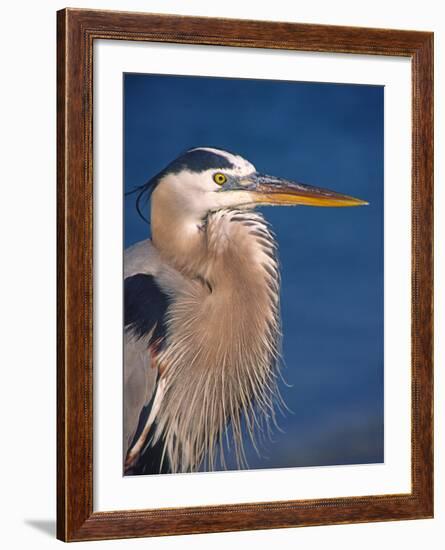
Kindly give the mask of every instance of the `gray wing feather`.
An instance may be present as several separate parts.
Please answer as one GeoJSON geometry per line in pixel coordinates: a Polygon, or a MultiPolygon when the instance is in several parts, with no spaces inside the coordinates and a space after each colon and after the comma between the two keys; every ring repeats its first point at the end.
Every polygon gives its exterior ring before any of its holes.
{"type": "Polygon", "coordinates": [[[132,441],[135,434],[142,408],[149,403],[156,387],[157,375],[157,369],[150,366],[150,355],[147,349],[146,342],[142,339],[137,340],[130,334],[126,333],[124,337],[124,449],[124,456],[125,456],[132,441]]]}
{"type": "MultiPolygon", "coordinates": [[[[155,390],[157,377],[157,369],[150,366],[150,355],[147,349],[147,340],[143,338],[137,339],[130,333],[124,333],[124,394],[123,398],[124,406],[123,430],[124,444],[124,458],[136,431],[141,411],[149,402],[155,390]]],[[[124,255],[124,278],[140,273],[155,275],[159,268],[159,255],[148,238],[128,248],[124,255]]]]}
{"type": "MultiPolygon", "coordinates": [[[[147,337],[137,338],[130,332],[125,331],[124,340],[124,369],[123,398],[124,402],[123,421],[123,451],[125,456],[136,432],[141,411],[150,401],[156,388],[158,374],[157,369],[150,365],[150,354],[148,350],[149,334],[147,337]]],[[[182,276],[175,270],[163,262],[149,238],[128,248],[124,254],[124,278],[140,275],[149,275],[153,277],[161,289],[170,296],[174,296],[177,291],[186,283],[182,276]]]]}

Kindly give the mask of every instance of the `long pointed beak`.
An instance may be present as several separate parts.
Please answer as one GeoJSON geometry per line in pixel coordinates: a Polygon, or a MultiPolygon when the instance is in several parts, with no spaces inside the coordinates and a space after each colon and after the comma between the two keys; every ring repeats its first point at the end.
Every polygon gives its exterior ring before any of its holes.
{"type": "Polygon", "coordinates": [[[370,203],[357,198],[326,189],[294,182],[284,179],[266,175],[258,174],[252,174],[246,178],[246,187],[252,194],[254,202],[266,205],[301,205],[325,207],[345,207],[365,205],[370,203]]]}

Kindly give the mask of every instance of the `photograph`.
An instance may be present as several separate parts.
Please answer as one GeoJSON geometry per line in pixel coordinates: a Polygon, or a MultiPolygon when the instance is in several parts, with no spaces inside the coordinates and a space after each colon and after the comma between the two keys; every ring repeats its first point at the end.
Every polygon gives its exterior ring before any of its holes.
{"type": "Polygon", "coordinates": [[[385,461],[384,430],[384,86],[318,82],[159,74],[123,73],[124,246],[123,273],[123,400],[122,469],[124,476],[371,464],[381,464],[385,461]]]}
{"type": "Polygon", "coordinates": [[[298,530],[309,545],[319,526],[429,519],[434,517],[433,372],[433,156],[434,31],[417,29],[391,18],[385,26],[370,26],[335,7],[331,24],[323,23],[326,8],[308,19],[212,14],[118,11],[107,9],[61,8],[57,13],[57,167],[57,539],[68,542],[219,533],[227,539],[228,531],[298,530]]]}

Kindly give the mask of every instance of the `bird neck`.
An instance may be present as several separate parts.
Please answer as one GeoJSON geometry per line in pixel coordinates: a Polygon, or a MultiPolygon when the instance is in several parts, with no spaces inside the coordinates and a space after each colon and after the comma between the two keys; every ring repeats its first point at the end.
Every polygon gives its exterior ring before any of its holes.
{"type": "Polygon", "coordinates": [[[276,244],[264,218],[259,214],[249,210],[221,210],[207,214],[201,218],[173,206],[173,211],[159,215],[160,209],[153,209],[151,219],[153,243],[165,261],[187,278],[203,280],[212,287],[251,290],[256,291],[258,286],[264,287],[264,276],[278,279],[276,244]]]}
{"type": "Polygon", "coordinates": [[[162,209],[162,216],[159,209],[152,209],[151,222],[152,241],[164,260],[186,277],[192,279],[201,276],[202,268],[206,258],[206,247],[205,222],[197,217],[191,215],[172,205],[168,214],[162,209]]]}
{"type": "MultiPolygon", "coordinates": [[[[194,279],[185,289],[179,291],[169,310],[167,344],[157,359],[163,366],[168,388],[163,400],[155,437],[164,437],[173,471],[195,469],[199,466],[207,448],[208,469],[213,469],[217,443],[226,426],[230,424],[234,437],[236,457],[239,465],[243,465],[242,410],[248,431],[253,440],[258,413],[266,423],[273,417],[273,402],[278,394],[276,379],[280,346],[279,277],[274,239],[261,215],[248,211],[222,210],[209,215],[201,228],[197,230],[198,244],[194,244],[205,259],[195,263],[195,272],[208,283],[204,286],[194,279]],[[179,414],[177,406],[186,402],[189,406],[179,414]]],[[[188,261],[193,260],[189,244],[188,261]]]]}
{"type": "Polygon", "coordinates": [[[221,210],[209,215],[206,219],[202,232],[205,237],[205,260],[202,265],[200,275],[216,289],[226,290],[233,296],[241,295],[245,297],[249,294],[257,295],[267,293],[271,277],[278,288],[278,275],[276,245],[274,239],[268,228],[267,223],[261,215],[250,210],[221,210]]]}

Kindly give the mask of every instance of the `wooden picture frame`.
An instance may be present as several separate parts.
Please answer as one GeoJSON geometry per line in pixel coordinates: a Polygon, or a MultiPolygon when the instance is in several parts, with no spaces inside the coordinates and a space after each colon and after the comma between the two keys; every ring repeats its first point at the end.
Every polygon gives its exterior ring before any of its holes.
{"type": "Polygon", "coordinates": [[[58,227],[58,283],[57,528],[58,539],[72,541],[259,529],[315,525],[427,518],[433,517],[433,316],[433,34],[426,32],[329,26],[70,9],[65,9],[57,13],[58,48],[57,59],[58,227]],[[93,99],[92,94],[93,66],[93,42],[98,39],[111,40],[146,41],[290,50],[409,57],[412,64],[412,351],[412,384],[411,469],[412,491],[406,494],[383,495],[179,508],[93,512],[93,181],[92,142],[93,99]]]}

